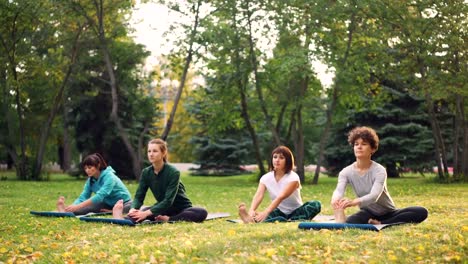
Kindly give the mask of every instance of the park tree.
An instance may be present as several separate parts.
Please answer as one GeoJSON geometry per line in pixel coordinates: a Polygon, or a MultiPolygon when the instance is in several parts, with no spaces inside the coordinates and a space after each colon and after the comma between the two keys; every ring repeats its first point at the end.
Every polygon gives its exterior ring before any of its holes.
{"type": "Polygon", "coordinates": [[[426,108],[434,140],[434,160],[438,170],[438,176],[441,181],[450,181],[448,170],[450,156],[454,157],[453,161],[456,169],[455,178],[466,177],[467,172],[466,159],[467,132],[466,111],[467,106],[466,71],[466,17],[467,7],[464,1],[439,2],[429,1],[380,1],[375,10],[379,14],[382,31],[388,38],[389,51],[392,55],[393,60],[387,62],[385,66],[388,75],[395,76],[390,78],[404,80],[408,85],[408,92],[425,98],[426,108]],[[443,129],[441,123],[443,105],[448,105],[452,113],[454,130],[452,137],[454,143],[447,143],[443,135],[443,129]]]}
{"type": "MultiPolygon", "coordinates": [[[[431,131],[425,110],[424,98],[420,98],[412,96],[404,92],[404,86],[398,85],[394,82],[387,80],[381,83],[383,89],[382,96],[385,96],[387,101],[372,109],[360,109],[362,110],[349,109],[346,114],[345,122],[340,122],[336,124],[332,139],[332,144],[327,145],[326,159],[327,171],[332,175],[337,175],[340,170],[351,163],[355,160],[351,146],[347,143],[347,136],[350,130],[357,126],[368,126],[374,128],[378,133],[380,140],[378,151],[373,155],[373,159],[385,166],[389,177],[400,177],[400,174],[407,171],[418,172],[422,174],[432,171],[432,153],[433,141],[431,135],[431,131]]],[[[367,100],[374,100],[370,96],[367,100]]]]}
{"type": "Polygon", "coordinates": [[[281,133],[281,137],[284,142],[292,143],[296,159],[296,171],[303,183],[305,180],[306,145],[305,134],[308,124],[315,124],[318,116],[309,114],[322,110],[318,106],[322,100],[321,96],[324,88],[317,79],[313,71],[313,60],[318,58],[312,50],[312,33],[316,31],[313,13],[309,10],[314,8],[314,4],[308,1],[297,1],[287,2],[269,1],[268,8],[274,20],[274,28],[278,33],[276,45],[273,49],[273,57],[267,61],[263,78],[270,81],[264,87],[268,92],[268,97],[272,99],[269,108],[275,118],[277,134],[281,133]]]}
{"type": "Polygon", "coordinates": [[[1,22],[3,26],[0,33],[1,66],[2,110],[4,118],[1,119],[3,130],[1,144],[5,146],[15,165],[17,177],[24,180],[41,180],[42,165],[54,120],[60,108],[64,91],[73,72],[73,68],[76,62],[82,31],[86,26],[86,22],[71,16],[61,16],[65,11],[62,5],[54,5],[50,2],[22,1],[2,1],[1,6],[1,22]]]}
{"type": "MultiPolygon", "coordinates": [[[[186,106],[188,113],[193,121],[190,125],[193,134],[189,143],[195,146],[193,156],[195,157],[194,161],[200,167],[192,173],[195,175],[234,175],[242,173],[243,169],[240,166],[254,157],[248,133],[243,128],[242,119],[239,115],[239,109],[233,110],[241,106],[233,106],[230,111],[231,115],[220,115],[219,110],[223,108],[227,98],[234,96],[225,94],[226,98],[220,98],[216,90],[213,93],[209,86],[204,89],[198,89],[193,92],[191,97],[187,99],[186,106]],[[206,111],[216,108],[219,111],[206,111]]],[[[211,81],[208,78],[207,83],[217,85],[216,80],[211,81]]]]}
{"type": "Polygon", "coordinates": [[[208,93],[218,98],[217,103],[210,104],[206,110],[215,113],[211,125],[216,127],[217,131],[222,131],[231,126],[243,126],[249,134],[256,162],[259,168],[260,176],[265,173],[263,156],[257,130],[263,126],[263,122],[257,122],[258,114],[251,108],[254,104],[251,100],[258,101],[255,95],[255,85],[250,78],[253,73],[251,52],[253,52],[249,42],[249,32],[243,30],[247,23],[244,16],[246,11],[238,1],[221,2],[216,1],[211,3],[215,10],[208,19],[204,21],[205,32],[201,35],[201,44],[204,48],[203,65],[208,93]],[[239,118],[243,121],[239,123],[239,118]]]}
{"type": "Polygon", "coordinates": [[[180,1],[164,1],[169,8],[174,11],[178,11],[179,14],[186,16],[194,16],[193,22],[189,26],[185,25],[182,25],[188,37],[179,43],[180,50],[176,51],[179,54],[183,53],[185,58],[183,64],[183,68],[180,77],[180,79],[175,96],[174,102],[171,108],[169,116],[164,127],[161,137],[164,141],[168,137],[174,122],[175,116],[187,79],[195,51],[196,40],[199,34],[200,14],[200,9],[203,2],[199,0],[194,1],[188,1],[184,4],[189,5],[188,14],[183,12],[186,10],[180,9],[180,1]]]}
{"type": "Polygon", "coordinates": [[[132,87],[125,87],[125,83],[116,75],[116,71],[123,66],[117,63],[118,54],[112,53],[113,40],[119,36],[127,36],[126,21],[131,10],[131,2],[125,1],[118,1],[108,2],[100,0],[95,1],[83,1],[79,2],[73,1],[68,1],[70,9],[77,16],[81,16],[87,21],[90,26],[90,31],[94,33],[96,48],[105,67],[105,75],[102,76],[104,82],[110,87],[111,103],[111,108],[108,114],[110,120],[115,125],[115,129],[126,149],[130,158],[133,176],[138,179],[143,163],[143,140],[153,123],[153,117],[148,111],[145,116],[144,125],[141,127],[131,127],[133,132],[130,132],[129,127],[125,125],[126,113],[129,117],[133,114],[120,111],[122,100],[126,89],[130,90],[132,87]],[[139,134],[133,138],[132,133],[139,134]]]}
{"type": "MultiPolygon", "coordinates": [[[[316,168],[312,183],[317,184],[327,145],[335,122],[340,120],[341,115],[339,111],[348,108],[359,109],[364,107],[363,98],[369,93],[377,93],[381,89],[376,81],[372,79],[373,70],[372,66],[378,59],[376,55],[381,46],[379,29],[375,22],[376,18],[368,11],[373,1],[350,1],[317,1],[310,3],[309,13],[311,26],[311,42],[314,46],[314,55],[335,71],[334,82],[330,88],[325,90],[325,105],[323,112],[325,117],[322,125],[323,129],[320,139],[316,161],[316,168]]],[[[378,104],[379,100],[372,100],[372,104],[378,104]]],[[[367,108],[373,105],[366,105],[367,108]]]]}

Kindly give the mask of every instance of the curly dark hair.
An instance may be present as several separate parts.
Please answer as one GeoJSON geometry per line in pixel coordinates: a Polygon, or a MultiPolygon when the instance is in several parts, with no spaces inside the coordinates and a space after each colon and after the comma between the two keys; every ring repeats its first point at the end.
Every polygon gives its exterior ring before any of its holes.
{"type": "Polygon", "coordinates": [[[348,142],[350,145],[354,145],[354,144],[357,139],[361,139],[364,141],[369,143],[372,149],[376,151],[378,149],[379,143],[379,138],[375,130],[369,127],[363,126],[359,127],[357,127],[351,130],[348,135],[348,142]]]}

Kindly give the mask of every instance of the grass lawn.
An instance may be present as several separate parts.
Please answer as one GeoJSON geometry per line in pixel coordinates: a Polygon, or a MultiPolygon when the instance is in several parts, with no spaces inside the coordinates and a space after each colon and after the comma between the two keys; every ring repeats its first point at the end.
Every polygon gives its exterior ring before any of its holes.
{"type": "MultiPolygon", "coordinates": [[[[398,207],[420,205],[429,209],[429,218],[419,225],[406,225],[391,227],[380,232],[356,230],[338,230],[306,231],[297,229],[298,223],[270,223],[246,225],[230,223],[224,219],[209,221],[201,224],[183,223],[130,227],[98,223],[87,223],[74,218],[58,218],[36,217],[29,214],[29,210],[54,210],[57,196],[64,195],[69,203],[80,194],[84,182],[65,175],[53,174],[48,182],[21,182],[10,179],[0,181],[0,208],[1,212],[0,239],[0,263],[227,263],[468,263],[467,251],[468,219],[468,189],[466,184],[436,184],[429,178],[412,177],[388,180],[389,191],[398,207]]],[[[253,175],[226,177],[196,177],[184,175],[182,180],[194,205],[206,207],[210,212],[228,212],[237,219],[237,206],[241,201],[249,204],[257,186],[253,175]]],[[[336,183],[336,178],[321,177],[318,186],[304,184],[302,191],[303,200],[320,200],[322,204],[322,214],[332,214],[329,202],[336,183]]],[[[134,181],[127,184],[133,196],[137,186],[134,181]]],[[[149,194],[144,204],[154,204],[154,198],[149,194]]],[[[266,197],[261,207],[266,206],[270,198],[266,197]]],[[[353,197],[348,187],[348,197],[353,197]]],[[[5,173],[1,171],[0,176],[4,177],[5,173]]]]}

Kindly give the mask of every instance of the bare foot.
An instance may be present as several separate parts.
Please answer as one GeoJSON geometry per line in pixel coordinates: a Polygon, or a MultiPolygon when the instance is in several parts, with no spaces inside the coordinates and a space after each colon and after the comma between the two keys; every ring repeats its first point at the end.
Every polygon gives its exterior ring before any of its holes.
{"type": "Polygon", "coordinates": [[[155,217],[155,220],[157,221],[168,222],[170,218],[170,217],[165,215],[159,215],[155,217]]]}
{"type": "Polygon", "coordinates": [[[376,225],[380,225],[381,223],[381,222],[377,220],[370,218],[372,219],[369,219],[368,223],[371,224],[376,225]]]}
{"type": "Polygon", "coordinates": [[[345,223],[346,221],[346,217],[344,213],[344,209],[334,209],[334,215],[336,224],[337,223],[345,223]]]}
{"type": "Polygon", "coordinates": [[[244,223],[253,223],[255,222],[253,218],[249,215],[246,209],[246,207],[244,203],[241,203],[238,208],[239,208],[239,215],[241,219],[244,223]]]}
{"type": "Polygon", "coordinates": [[[122,199],[118,201],[117,202],[114,206],[112,211],[113,217],[113,218],[118,219],[123,219],[123,201],[122,199]]]}
{"type": "Polygon", "coordinates": [[[57,211],[60,212],[65,212],[65,200],[64,196],[60,196],[57,201],[57,211]]]}

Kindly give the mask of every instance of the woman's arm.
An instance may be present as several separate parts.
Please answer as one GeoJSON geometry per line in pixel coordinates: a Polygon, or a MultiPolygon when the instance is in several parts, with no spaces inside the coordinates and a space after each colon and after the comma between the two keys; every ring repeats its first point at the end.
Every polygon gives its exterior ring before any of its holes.
{"type": "Polygon", "coordinates": [[[90,184],[91,178],[88,178],[86,181],[85,186],[84,184],[83,190],[79,197],[73,202],[73,205],[76,205],[81,203],[85,201],[90,198],[92,193],[91,189],[91,185],[90,184]]]}
{"type": "Polygon", "coordinates": [[[285,199],[289,197],[300,185],[300,183],[296,181],[295,181],[288,183],[288,185],[281,192],[270,204],[264,211],[258,214],[253,218],[258,222],[264,221],[269,214],[278,207],[281,202],[285,199]]]}
{"type": "Polygon", "coordinates": [[[339,173],[337,185],[333,193],[331,201],[332,205],[338,205],[339,201],[341,201],[344,196],[346,189],[347,184],[348,182],[346,172],[343,170],[339,173]]]}
{"type": "Polygon", "coordinates": [[[250,208],[249,213],[252,217],[254,217],[256,213],[255,212],[258,207],[261,203],[263,199],[266,188],[266,187],[263,183],[259,183],[257,190],[252,200],[250,208]]]}
{"type": "Polygon", "coordinates": [[[99,176],[102,177],[102,182],[103,180],[101,187],[97,190],[95,194],[91,199],[92,202],[95,203],[103,202],[105,198],[109,196],[112,192],[116,183],[116,182],[113,177],[117,177],[116,175],[112,173],[108,173],[107,175],[103,175],[99,176]]]}
{"type": "Polygon", "coordinates": [[[94,203],[90,200],[92,199],[88,199],[78,204],[73,204],[66,207],[65,210],[67,212],[74,212],[79,210],[85,207],[90,206],[94,203]]]}
{"type": "Polygon", "coordinates": [[[130,212],[136,211],[133,209],[139,210],[142,205],[143,205],[146,194],[149,187],[147,180],[145,176],[145,170],[143,170],[140,176],[140,178],[139,182],[132,204],[131,208],[132,208],[130,212]]]}

